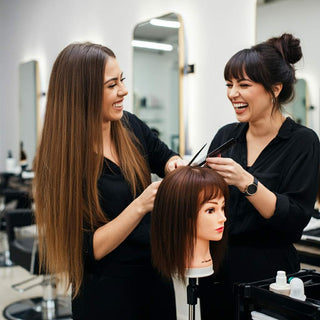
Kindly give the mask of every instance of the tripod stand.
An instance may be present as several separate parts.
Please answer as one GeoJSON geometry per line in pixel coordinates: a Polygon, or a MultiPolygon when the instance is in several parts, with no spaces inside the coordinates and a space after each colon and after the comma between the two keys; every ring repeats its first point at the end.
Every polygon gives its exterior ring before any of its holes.
{"type": "Polygon", "coordinates": [[[197,303],[197,300],[199,296],[199,291],[198,278],[202,277],[206,277],[209,276],[214,273],[212,265],[210,266],[205,268],[189,269],[186,270],[186,276],[189,280],[189,282],[187,286],[187,302],[189,306],[189,320],[195,320],[195,307],[197,303]]]}
{"type": "Polygon", "coordinates": [[[195,320],[195,306],[197,303],[198,295],[199,293],[198,278],[189,278],[189,283],[187,287],[187,302],[189,305],[189,320],[195,320]]]}

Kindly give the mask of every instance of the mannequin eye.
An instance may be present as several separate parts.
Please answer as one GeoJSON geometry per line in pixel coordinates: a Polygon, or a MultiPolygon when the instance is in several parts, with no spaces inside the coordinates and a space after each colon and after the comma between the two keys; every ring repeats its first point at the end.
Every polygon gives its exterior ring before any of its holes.
{"type": "Polygon", "coordinates": [[[210,208],[205,211],[210,214],[214,213],[214,208],[210,208]]]}

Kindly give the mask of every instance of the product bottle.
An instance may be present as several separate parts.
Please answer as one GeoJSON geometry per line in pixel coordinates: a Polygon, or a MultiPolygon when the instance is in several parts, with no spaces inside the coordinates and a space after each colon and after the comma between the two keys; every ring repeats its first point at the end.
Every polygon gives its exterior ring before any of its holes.
{"type": "Polygon", "coordinates": [[[306,297],[304,293],[304,285],[303,281],[299,278],[294,277],[294,278],[291,279],[290,284],[291,291],[290,292],[290,297],[300,300],[305,301],[306,299],[306,297]]]}
{"type": "Polygon", "coordinates": [[[27,156],[23,148],[23,143],[21,140],[20,145],[20,164],[22,171],[26,169],[28,165],[27,162],[27,156]]]}
{"type": "Polygon", "coordinates": [[[13,158],[11,150],[9,150],[8,153],[6,160],[6,172],[11,173],[13,173],[15,171],[15,167],[16,163],[14,158],[13,158]]]}
{"type": "Polygon", "coordinates": [[[291,284],[287,283],[287,279],[285,271],[277,271],[276,281],[275,283],[271,283],[269,287],[269,290],[277,293],[285,295],[289,295],[290,293],[290,285],[291,284]]]}

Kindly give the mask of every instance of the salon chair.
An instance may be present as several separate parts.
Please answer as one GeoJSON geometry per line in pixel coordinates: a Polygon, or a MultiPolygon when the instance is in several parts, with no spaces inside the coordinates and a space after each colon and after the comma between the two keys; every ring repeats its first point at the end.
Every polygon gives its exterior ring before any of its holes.
{"type": "Polygon", "coordinates": [[[6,221],[4,215],[4,213],[7,207],[12,207],[12,203],[14,208],[31,208],[32,204],[32,201],[30,197],[28,192],[8,187],[8,182],[9,176],[2,174],[0,176],[0,235],[1,243],[4,248],[2,252],[0,252],[0,267],[7,267],[12,266],[12,262],[9,258],[9,252],[7,248],[6,225],[6,221]]]}
{"type": "Polygon", "coordinates": [[[13,289],[19,292],[24,292],[40,285],[43,289],[43,296],[21,300],[8,305],[3,311],[3,316],[7,319],[17,319],[21,320],[26,319],[30,320],[41,319],[71,319],[71,298],[68,296],[57,296],[56,289],[56,277],[53,275],[46,275],[39,267],[38,248],[38,244],[36,232],[26,232],[23,236],[23,231],[26,226],[32,226],[34,223],[34,217],[32,209],[14,209],[10,210],[5,210],[6,227],[9,245],[10,258],[15,265],[18,265],[29,271],[32,277],[24,281],[12,285],[13,289]]]}

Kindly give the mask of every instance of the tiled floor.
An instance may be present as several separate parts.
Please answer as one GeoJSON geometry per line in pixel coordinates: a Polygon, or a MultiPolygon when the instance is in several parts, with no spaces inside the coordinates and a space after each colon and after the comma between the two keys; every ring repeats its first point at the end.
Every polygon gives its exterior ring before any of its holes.
{"type": "Polygon", "coordinates": [[[13,284],[27,279],[31,277],[31,276],[27,271],[22,268],[18,266],[12,267],[0,267],[0,311],[1,309],[0,320],[5,319],[2,314],[5,307],[11,303],[22,299],[26,299],[30,297],[41,296],[42,294],[42,287],[38,286],[27,291],[28,292],[20,293],[12,289],[11,286],[13,284]]]}
{"type": "MultiPolygon", "coordinates": [[[[17,301],[37,297],[42,297],[43,293],[43,287],[39,285],[24,292],[19,292],[15,290],[11,287],[12,285],[31,278],[34,277],[30,273],[19,266],[15,266],[11,267],[0,267],[0,320],[5,319],[3,315],[3,310],[10,304],[17,301]]],[[[37,284],[43,280],[42,276],[39,276],[26,285],[37,284]]],[[[58,294],[62,295],[63,291],[63,288],[58,286],[57,291],[58,294]]],[[[67,295],[68,307],[70,310],[70,296],[67,295]]],[[[27,287],[25,285],[22,287],[27,287]]]]}

